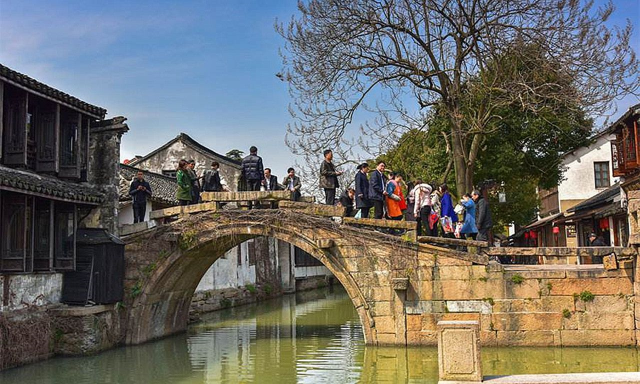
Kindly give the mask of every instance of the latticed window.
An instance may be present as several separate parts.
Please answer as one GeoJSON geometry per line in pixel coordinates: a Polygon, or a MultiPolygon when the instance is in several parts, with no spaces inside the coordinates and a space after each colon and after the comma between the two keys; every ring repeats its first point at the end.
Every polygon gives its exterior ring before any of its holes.
{"type": "Polygon", "coordinates": [[[610,186],[609,167],[609,162],[594,162],[595,188],[605,188],[610,186]]]}
{"type": "Polygon", "coordinates": [[[10,193],[4,193],[2,200],[1,243],[0,266],[1,271],[20,272],[25,271],[25,258],[27,249],[27,234],[26,199],[25,195],[10,193]]]}

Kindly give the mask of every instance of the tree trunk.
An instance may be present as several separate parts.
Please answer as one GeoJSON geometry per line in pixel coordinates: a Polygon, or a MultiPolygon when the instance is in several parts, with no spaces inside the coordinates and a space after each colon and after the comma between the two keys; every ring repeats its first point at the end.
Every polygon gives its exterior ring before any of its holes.
{"type": "Polygon", "coordinates": [[[454,168],[456,180],[456,193],[460,196],[468,192],[467,175],[467,163],[465,153],[465,149],[462,136],[462,123],[461,119],[456,117],[458,114],[453,112],[450,119],[452,128],[452,142],[451,144],[454,168]]]}

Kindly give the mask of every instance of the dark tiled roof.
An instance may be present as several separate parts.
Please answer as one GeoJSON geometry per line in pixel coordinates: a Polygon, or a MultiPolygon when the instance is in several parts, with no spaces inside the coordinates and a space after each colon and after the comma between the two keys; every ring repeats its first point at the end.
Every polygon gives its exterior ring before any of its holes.
{"type": "Polygon", "coordinates": [[[88,185],[61,180],[51,176],[20,170],[10,168],[0,165],[0,189],[10,190],[47,197],[54,199],[89,204],[101,204],[104,200],[104,194],[95,188],[88,185]]]}
{"type": "Polygon", "coordinates": [[[18,85],[40,94],[54,99],[57,101],[70,105],[100,118],[104,118],[107,112],[106,109],[90,104],[68,94],[51,87],[36,80],[0,64],[0,77],[11,83],[18,85]]]}
{"type": "Polygon", "coordinates": [[[588,199],[583,201],[575,206],[567,210],[569,212],[577,212],[586,210],[598,207],[607,204],[614,202],[616,197],[620,196],[620,185],[617,183],[612,186],[595,195],[588,199]]]}
{"type": "MultiPolygon", "coordinates": [[[[152,193],[151,200],[167,204],[176,204],[178,203],[175,197],[177,186],[176,179],[171,177],[147,171],[143,171],[144,177],[151,187],[152,193]]],[[[120,201],[128,201],[132,199],[129,193],[130,184],[140,169],[124,164],[120,164],[120,175],[119,198],[120,201]]]]}
{"type": "Polygon", "coordinates": [[[607,128],[602,132],[610,133],[614,132],[618,126],[622,124],[625,120],[634,115],[638,115],[638,110],[640,110],[640,103],[629,107],[630,108],[613,123],[607,128]]]}
{"type": "Polygon", "coordinates": [[[144,156],[133,159],[131,163],[134,166],[152,157],[161,151],[166,149],[176,142],[180,141],[192,147],[196,150],[206,155],[220,159],[227,162],[231,165],[235,165],[239,168],[241,166],[241,162],[237,161],[226,156],[218,153],[210,149],[199,143],[192,138],[188,135],[184,133],[180,133],[178,136],[150,153],[144,156]]]}

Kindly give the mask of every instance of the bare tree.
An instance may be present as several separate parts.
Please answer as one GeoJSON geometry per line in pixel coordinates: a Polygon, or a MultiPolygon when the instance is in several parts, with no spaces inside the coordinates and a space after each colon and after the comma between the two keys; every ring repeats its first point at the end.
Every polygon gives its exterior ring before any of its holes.
{"type": "Polygon", "coordinates": [[[279,76],[288,83],[293,102],[290,110],[295,122],[289,126],[287,142],[294,153],[316,156],[326,147],[350,152],[357,145],[375,156],[409,129],[427,129],[425,116],[432,106],[439,104],[451,123],[451,131],[443,145],[450,145],[458,190],[463,191],[472,189],[474,166],[497,105],[518,100],[527,110],[536,111],[536,95],[553,90],[555,97],[575,100],[589,116],[597,116],[611,110],[615,99],[638,90],[638,61],[630,45],[632,28],[629,20],[624,28],[608,28],[606,23],[614,9],[612,2],[596,10],[592,1],[561,0],[311,0],[299,3],[300,16],[285,24],[277,23],[276,28],[286,41],[283,54],[284,70],[279,76]],[[564,93],[555,79],[548,83],[537,81],[534,89],[522,81],[500,82],[500,75],[485,81],[470,82],[485,72],[498,73],[505,50],[533,45],[552,63],[559,66],[573,87],[571,92],[564,93]],[[463,104],[470,86],[486,86],[488,98],[470,113],[463,104]],[[373,118],[360,126],[360,132],[348,131],[357,111],[373,118]]]}

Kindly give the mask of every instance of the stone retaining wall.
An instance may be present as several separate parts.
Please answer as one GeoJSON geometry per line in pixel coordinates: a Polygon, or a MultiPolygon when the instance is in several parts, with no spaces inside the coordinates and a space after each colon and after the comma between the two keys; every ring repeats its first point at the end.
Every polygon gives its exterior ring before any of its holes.
{"type": "Polygon", "coordinates": [[[244,287],[194,292],[189,313],[190,321],[197,321],[199,314],[258,302],[270,299],[282,295],[282,291],[270,285],[249,285],[244,287]]]}
{"type": "Polygon", "coordinates": [[[407,290],[405,303],[406,313],[407,343],[413,345],[436,345],[436,323],[443,320],[475,320],[479,322],[481,343],[486,346],[634,346],[637,341],[633,261],[620,261],[620,269],[607,271],[600,266],[553,266],[451,265],[437,263],[429,270],[421,271],[425,279],[419,288],[414,284],[407,290]]]}

